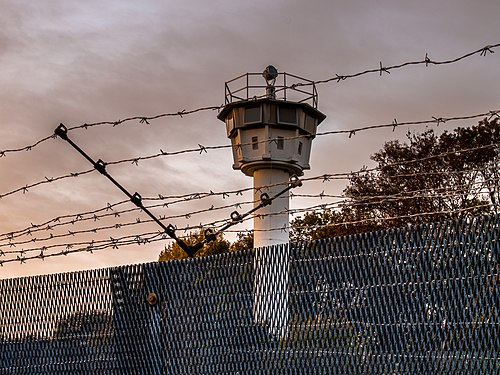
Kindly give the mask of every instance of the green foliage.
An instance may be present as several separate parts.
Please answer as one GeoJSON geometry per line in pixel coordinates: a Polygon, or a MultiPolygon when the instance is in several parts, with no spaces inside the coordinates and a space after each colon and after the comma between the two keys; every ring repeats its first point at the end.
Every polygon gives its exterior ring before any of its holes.
{"type": "Polygon", "coordinates": [[[352,175],[344,192],[345,200],[338,210],[327,210],[309,213],[293,221],[291,239],[295,241],[332,237],[420,223],[453,219],[466,216],[471,217],[492,212],[499,212],[500,204],[499,180],[500,176],[500,123],[498,119],[490,120],[484,119],[475,126],[456,129],[452,132],[444,131],[439,137],[431,128],[422,133],[407,133],[407,143],[396,140],[386,142],[382,149],[372,155],[371,159],[377,163],[377,169],[352,175]]]}
{"type": "Polygon", "coordinates": [[[238,237],[237,241],[232,244],[230,248],[231,252],[238,251],[254,248],[253,247],[254,239],[253,232],[252,232],[244,234],[245,233],[238,233],[238,237]]]}
{"type": "MultiPolygon", "coordinates": [[[[219,234],[214,241],[208,243],[194,255],[197,257],[202,257],[220,254],[230,251],[230,242],[223,238],[222,234],[219,234]]],[[[177,243],[173,242],[159,254],[159,261],[165,261],[177,259],[183,259],[188,258],[188,256],[177,243]]],[[[205,236],[203,231],[199,231],[191,234],[186,238],[182,240],[189,245],[193,245],[199,243],[204,240],[205,236]]]]}
{"type": "MultiPolygon", "coordinates": [[[[253,232],[244,234],[239,232],[238,239],[232,244],[223,238],[222,234],[219,234],[216,238],[216,240],[204,245],[204,246],[194,257],[202,257],[219,254],[244,250],[253,248],[253,232]]],[[[188,257],[187,255],[180,247],[177,243],[172,243],[159,254],[159,261],[165,261],[177,259],[184,259],[188,257]]],[[[193,245],[200,242],[205,238],[203,232],[197,232],[195,233],[191,233],[187,239],[182,239],[189,245],[193,245]]]]}
{"type": "Polygon", "coordinates": [[[307,213],[302,217],[298,217],[292,221],[291,226],[290,241],[295,242],[306,240],[315,240],[325,238],[330,238],[358,233],[376,231],[382,227],[373,221],[359,216],[358,212],[354,210],[346,205],[341,211],[332,210],[327,208],[319,212],[313,212],[307,213]]]}

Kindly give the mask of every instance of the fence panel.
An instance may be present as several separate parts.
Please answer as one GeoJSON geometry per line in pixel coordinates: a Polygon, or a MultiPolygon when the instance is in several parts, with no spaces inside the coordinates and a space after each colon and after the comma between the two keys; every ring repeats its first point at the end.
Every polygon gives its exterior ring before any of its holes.
{"type": "Polygon", "coordinates": [[[196,374],[311,373],[500,373],[500,268],[498,263],[500,251],[500,232],[498,215],[469,220],[453,221],[362,234],[288,246],[284,245],[205,258],[118,267],[108,269],[14,279],[0,280],[0,373],[15,374],[66,373],[147,374],[182,373],[196,374]]]}

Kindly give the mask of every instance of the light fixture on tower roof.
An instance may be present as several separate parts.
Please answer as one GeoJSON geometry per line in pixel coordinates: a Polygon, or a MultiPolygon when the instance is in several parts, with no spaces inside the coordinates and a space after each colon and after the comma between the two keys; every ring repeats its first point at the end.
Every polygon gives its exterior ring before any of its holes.
{"type": "Polygon", "coordinates": [[[263,72],[262,75],[265,79],[268,85],[271,84],[268,82],[272,81],[271,85],[274,85],[274,83],[276,79],[278,76],[278,72],[276,68],[272,65],[268,65],[263,72]]]}

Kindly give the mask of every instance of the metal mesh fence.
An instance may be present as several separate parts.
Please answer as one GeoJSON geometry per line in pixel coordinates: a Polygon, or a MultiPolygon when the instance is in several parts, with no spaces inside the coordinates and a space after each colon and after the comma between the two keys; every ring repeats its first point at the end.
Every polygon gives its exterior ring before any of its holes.
{"type": "Polygon", "coordinates": [[[0,373],[14,374],[68,373],[143,374],[334,373],[500,373],[500,271],[498,262],[500,232],[498,215],[470,220],[454,221],[337,238],[311,243],[244,251],[206,258],[128,266],[83,272],[0,280],[0,373]]]}

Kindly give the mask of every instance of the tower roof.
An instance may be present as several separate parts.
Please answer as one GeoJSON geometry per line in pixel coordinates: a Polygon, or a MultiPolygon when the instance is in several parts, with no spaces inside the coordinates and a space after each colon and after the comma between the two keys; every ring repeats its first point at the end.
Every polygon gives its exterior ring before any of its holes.
{"type": "Polygon", "coordinates": [[[265,98],[245,100],[235,101],[226,104],[217,117],[219,120],[224,121],[233,108],[239,108],[243,107],[259,105],[265,103],[273,104],[278,105],[283,105],[293,107],[300,107],[306,113],[317,119],[319,125],[327,116],[306,102],[300,102],[288,101],[276,99],[269,98],[263,97],[265,98]]]}

